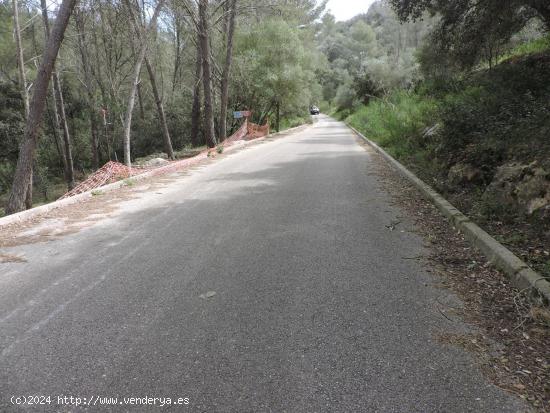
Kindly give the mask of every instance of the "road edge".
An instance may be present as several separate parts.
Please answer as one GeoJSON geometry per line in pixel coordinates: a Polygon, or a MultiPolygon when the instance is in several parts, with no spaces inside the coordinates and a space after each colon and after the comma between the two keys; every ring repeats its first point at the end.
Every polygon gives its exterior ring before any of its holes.
{"type": "Polygon", "coordinates": [[[550,282],[532,269],[522,260],[480,227],[437,192],[379,146],[346,122],[346,126],[362,139],[378,153],[421,192],[425,198],[432,202],[437,208],[452,224],[458,230],[463,233],[467,240],[481,251],[488,259],[494,265],[503,272],[510,280],[513,286],[521,290],[534,290],[548,302],[550,302],[550,282]]]}
{"type": "MultiPolygon", "coordinates": [[[[94,193],[100,192],[103,193],[110,192],[126,185],[128,180],[120,180],[68,198],[61,199],[23,211],[0,218],[0,230],[9,225],[23,222],[47,213],[53,210],[83,201],[92,197],[94,193]]],[[[307,123],[302,125],[279,132],[276,132],[263,137],[243,142],[243,143],[225,148],[224,153],[230,152],[235,149],[243,148],[260,141],[275,137],[292,133],[299,132],[313,125],[307,123]]],[[[130,177],[129,180],[136,182],[155,176],[158,171],[157,169],[130,177]]],[[[188,159],[197,161],[206,159],[205,155],[201,154],[188,159]]],[[[178,172],[186,169],[194,165],[189,165],[172,172],[178,172]]]]}

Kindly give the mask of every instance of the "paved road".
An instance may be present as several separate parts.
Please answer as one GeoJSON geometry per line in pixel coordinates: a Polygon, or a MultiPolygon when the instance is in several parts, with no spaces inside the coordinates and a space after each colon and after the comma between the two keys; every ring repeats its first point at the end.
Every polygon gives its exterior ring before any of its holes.
{"type": "MultiPolygon", "coordinates": [[[[52,395],[52,405],[36,409],[26,406],[22,411],[80,411],[69,406],[57,406],[57,395],[87,398],[94,396],[189,398],[189,406],[179,406],[172,411],[237,412],[514,412],[524,407],[519,401],[487,383],[465,351],[439,343],[437,336],[446,332],[467,331],[467,327],[444,319],[434,302],[449,299],[450,293],[434,287],[436,281],[415,260],[405,259],[425,253],[422,240],[411,231],[411,222],[392,202],[379,181],[373,160],[343,125],[321,116],[313,128],[288,137],[259,145],[231,155],[146,193],[137,191],[140,198],[123,202],[118,212],[90,227],[55,241],[16,247],[5,251],[24,254],[28,262],[0,264],[0,380],[0,411],[18,410],[8,402],[11,395],[52,395]],[[393,232],[387,226],[402,221],[393,232]]],[[[158,407],[112,407],[89,407],[89,411],[159,411],[158,407]]]]}

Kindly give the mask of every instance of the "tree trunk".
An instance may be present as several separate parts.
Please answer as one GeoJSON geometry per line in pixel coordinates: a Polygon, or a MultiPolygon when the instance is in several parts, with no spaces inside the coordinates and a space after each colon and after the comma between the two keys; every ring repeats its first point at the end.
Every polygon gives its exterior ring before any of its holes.
{"type": "MultiPolygon", "coordinates": [[[[162,99],[159,92],[154,72],[149,60],[145,54],[144,59],[150,80],[155,101],[157,107],[158,115],[162,130],[165,150],[169,159],[174,160],[175,158],[165,114],[162,99]]],[[[131,9],[129,10],[132,24],[136,33],[137,38],[142,45],[146,40],[141,37],[141,23],[139,26],[131,9]]]]}
{"type": "Polygon", "coordinates": [[[280,132],[280,103],[281,102],[277,101],[276,106],[276,131],[279,132],[280,132]]]}
{"type": "MultiPolygon", "coordinates": [[[[12,1],[13,6],[14,20],[14,32],[16,44],[17,61],[19,78],[19,84],[21,92],[21,96],[24,104],[25,119],[28,119],[29,115],[29,94],[28,94],[26,77],[24,63],[23,49],[22,45],[17,0],[12,1]]],[[[29,182],[25,202],[26,209],[32,208],[32,191],[33,187],[32,170],[31,166],[31,176],[29,182]]]]}
{"type": "Polygon", "coordinates": [[[27,191],[25,199],[25,208],[27,209],[31,209],[33,205],[33,168],[31,167],[28,185],[27,191]]]}
{"type": "Polygon", "coordinates": [[[180,79],[181,75],[181,52],[182,42],[181,38],[182,34],[182,29],[180,19],[176,12],[176,16],[174,18],[175,42],[175,52],[174,69],[172,79],[172,96],[176,89],[180,79]]]}
{"type": "Polygon", "coordinates": [[[139,110],[140,118],[143,120],[145,120],[145,113],[144,108],[142,94],[141,89],[141,85],[142,84],[138,83],[137,88],[137,93],[139,110]]]}
{"type": "Polygon", "coordinates": [[[63,164],[63,172],[66,168],[65,164],[66,160],[64,154],[63,143],[59,135],[59,123],[57,117],[57,109],[56,109],[53,89],[52,90],[52,99],[54,102],[48,102],[48,98],[46,101],[46,110],[48,114],[49,119],[53,134],[54,140],[59,158],[60,158],[63,164]]]}
{"type": "MultiPolygon", "coordinates": [[[[136,91],[138,87],[141,68],[147,49],[148,34],[152,28],[156,28],[156,21],[165,0],[159,0],[155,9],[149,25],[149,27],[141,37],[142,43],[138,54],[136,60],[132,77],[133,81],[128,100],[124,122],[123,142],[124,152],[124,162],[126,166],[131,167],[131,156],[130,139],[132,118],[132,114],[135,104],[136,91]]],[[[129,10],[133,10],[129,0],[125,0],[129,10]]]]}
{"type": "Polygon", "coordinates": [[[174,160],[175,158],[165,114],[162,100],[157,87],[156,80],[154,73],[148,58],[145,56],[145,61],[151,84],[153,93],[157,107],[158,114],[163,134],[164,146],[169,159],[174,160]]]}
{"type": "Polygon", "coordinates": [[[219,137],[220,141],[226,140],[227,134],[227,117],[228,101],[229,79],[231,68],[233,48],[233,40],[235,28],[236,6],[237,0],[231,0],[230,6],[231,10],[229,12],[229,19],[227,27],[227,33],[226,37],[227,41],[225,62],[222,74],[221,85],[220,112],[220,122],[219,137]]]}
{"type": "Polygon", "coordinates": [[[212,76],[210,62],[209,26],[208,17],[208,0],[199,0],[199,33],[200,45],[202,53],[203,91],[204,89],[204,123],[207,147],[213,148],[216,146],[217,142],[215,134],[212,90],[212,76]]]}
{"type": "Polygon", "coordinates": [[[73,189],[75,185],[74,176],[74,169],[72,153],[72,148],[69,130],[65,111],[64,102],[60,81],[58,75],[54,71],[53,80],[57,96],[58,111],[63,132],[64,144],[64,153],[66,161],[65,179],[69,190],[73,189]]]}
{"type": "Polygon", "coordinates": [[[98,138],[99,134],[95,101],[95,90],[93,80],[93,76],[86,44],[86,35],[84,18],[80,11],[76,11],[75,16],[76,26],[79,50],[85,78],[84,82],[87,95],[87,100],[90,122],[92,166],[95,171],[99,168],[99,149],[98,138]]]}
{"type": "MultiPolygon", "coordinates": [[[[65,178],[67,182],[68,189],[70,190],[75,186],[74,177],[74,171],[72,154],[71,141],[70,135],[65,112],[64,103],[60,80],[54,65],[53,74],[52,73],[55,95],[55,99],[57,103],[57,109],[60,123],[63,132],[65,165],[65,178]]],[[[46,42],[50,35],[50,31],[47,8],[46,0],[41,0],[41,7],[45,31],[46,42]]]]}
{"type": "Polygon", "coordinates": [[[193,98],[191,118],[191,141],[193,146],[199,146],[203,143],[199,137],[201,122],[201,98],[202,76],[202,56],[199,41],[197,39],[197,45],[195,69],[195,78],[193,92],[193,98]]]}
{"type": "Polygon", "coordinates": [[[78,0],[63,0],[59,9],[55,24],[51,34],[47,41],[42,60],[36,76],[33,95],[29,107],[29,115],[27,119],[23,142],[20,148],[18,160],[11,191],[6,207],[6,213],[11,214],[23,210],[26,197],[32,173],[32,166],[35,155],[38,137],[38,131],[43,115],[49,82],[70,16],[78,0]]]}
{"type": "MultiPolygon", "coordinates": [[[[64,156],[63,143],[59,135],[59,123],[55,101],[55,94],[53,90],[53,84],[51,87],[51,95],[53,102],[53,106],[51,102],[48,102],[48,96],[46,99],[46,110],[53,134],[54,142],[55,143],[58,155],[63,165],[63,172],[66,168],[65,166],[66,160],[64,156]]],[[[36,56],[40,55],[37,44],[35,27],[34,22],[31,26],[31,29],[34,52],[36,56]]]]}

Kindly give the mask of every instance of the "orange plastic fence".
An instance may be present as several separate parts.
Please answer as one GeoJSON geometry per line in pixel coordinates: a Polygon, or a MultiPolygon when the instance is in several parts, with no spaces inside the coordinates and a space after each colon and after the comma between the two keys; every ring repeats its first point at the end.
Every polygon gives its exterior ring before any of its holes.
{"type": "Polygon", "coordinates": [[[248,133],[248,121],[246,118],[244,122],[241,126],[237,131],[223,142],[222,145],[227,147],[228,146],[240,140],[244,140],[248,133]]]}
{"type": "MultiPolygon", "coordinates": [[[[209,153],[213,149],[208,149],[194,157],[172,162],[166,165],[158,167],[135,167],[129,168],[125,165],[117,162],[110,161],[103,166],[74,188],[61,197],[61,199],[69,197],[95,189],[101,186],[134,176],[148,172],[150,176],[155,176],[169,173],[184,169],[195,164],[208,157],[209,153]]],[[[265,136],[269,134],[269,125],[260,126],[249,122],[245,118],[245,121],[238,130],[221,144],[224,148],[234,145],[237,141],[250,140],[265,136]]]]}
{"type": "Polygon", "coordinates": [[[248,122],[248,134],[246,138],[248,140],[250,140],[269,135],[270,129],[269,124],[267,121],[264,125],[260,125],[250,122],[248,122]]]}

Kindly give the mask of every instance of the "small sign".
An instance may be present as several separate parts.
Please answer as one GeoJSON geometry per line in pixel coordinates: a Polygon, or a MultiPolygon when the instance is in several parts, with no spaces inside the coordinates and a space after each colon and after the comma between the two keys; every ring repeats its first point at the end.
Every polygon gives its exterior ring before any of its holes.
{"type": "Polygon", "coordinates": [[[234,112],[234,118],[237,119],[243,118],[247,118],[251,116],[251,111],[236,111],[238,112],[234,112]]]}

